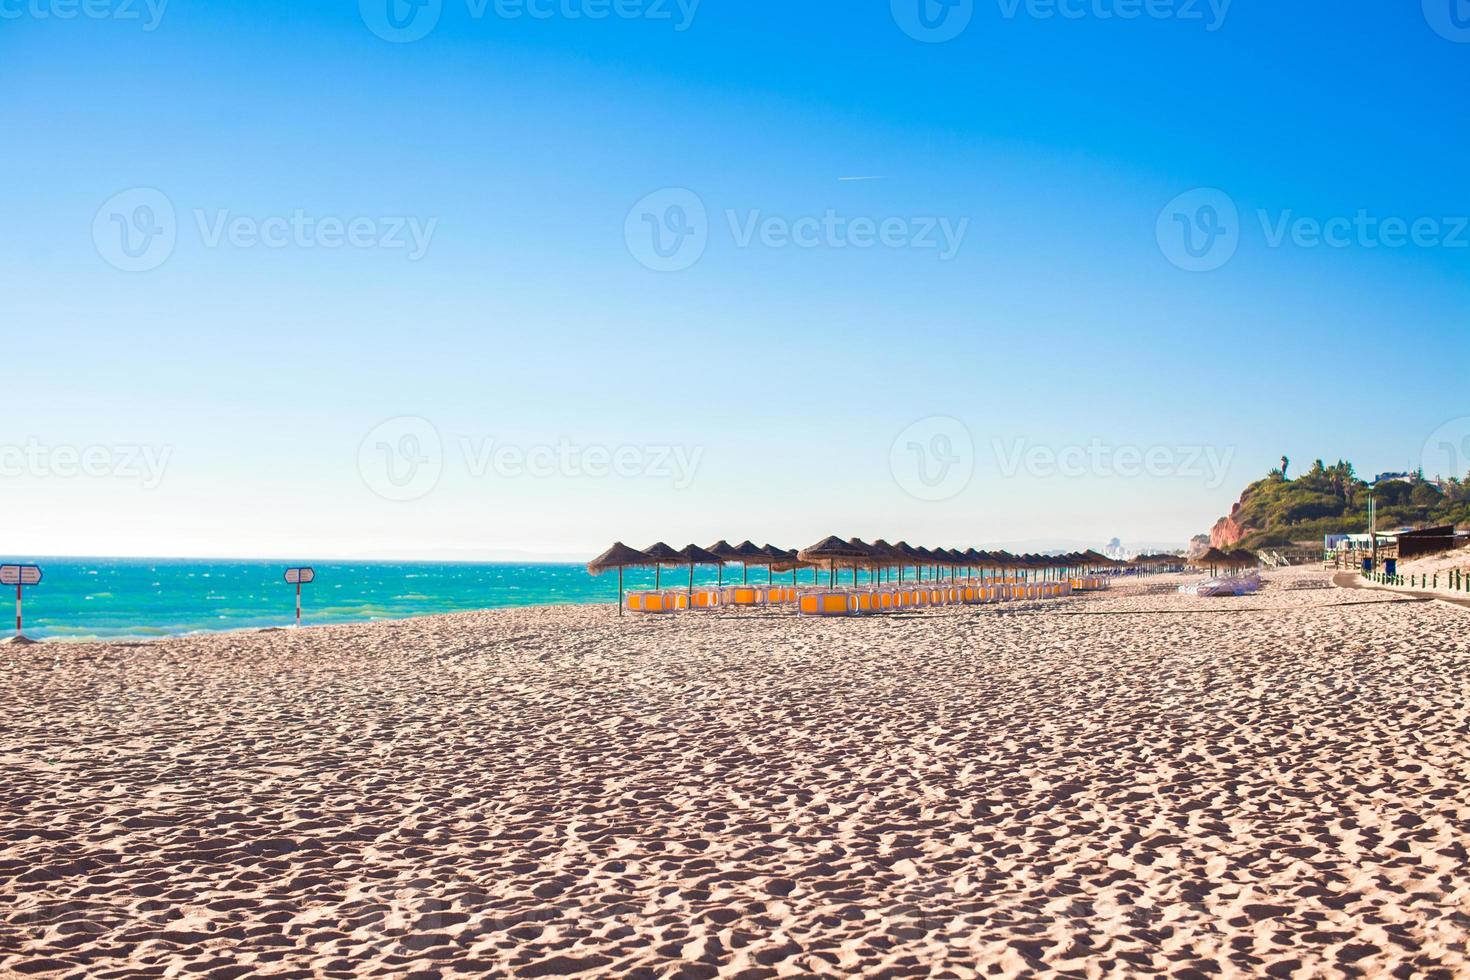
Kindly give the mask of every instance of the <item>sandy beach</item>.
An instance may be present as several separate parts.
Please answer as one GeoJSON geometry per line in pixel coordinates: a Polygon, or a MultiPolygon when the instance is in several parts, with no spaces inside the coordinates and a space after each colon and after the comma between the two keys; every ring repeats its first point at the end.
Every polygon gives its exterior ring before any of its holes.
{"type": "Polygon", "coordinates": [[[1166,592],[1183,579],[1164,575],[1096,596],[836,622],[745,614],[616,620],[611,606],[501,610],[391,623],[196,637],[143,646],[55,645],[1,648],[0,974],[109,978],[167,976],[613,976],[654,977],[1102,975],[1161,972],[1179,976],[1470,975],[1470,707],[1470,612],[1383,592],[1334,590],[1320,569],[1269,573],[1258,597],[1191,599],[1166,592]]]}

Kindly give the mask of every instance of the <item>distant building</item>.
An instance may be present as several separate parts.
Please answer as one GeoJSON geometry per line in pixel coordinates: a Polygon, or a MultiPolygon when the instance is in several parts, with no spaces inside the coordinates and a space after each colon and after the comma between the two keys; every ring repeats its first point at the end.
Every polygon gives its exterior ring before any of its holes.
{"type": "Polygon", "coordinates": [[[1410,483],[1414,482],[1418,479],[1418,475],[1404,472],[1387,472],[1375,476],[1371,483],[1376,486],[1377,484],[1387,482],[1399,482],[1410,483]]]}
{"type": "Polygon", "coordinates": [[[1453,525],[1434,526],[1379,534],[1379,555],[1382,560],[1392,559],[1405,560],[1423,555],[1446,551],[1470,543],[1470,534],[1457,534],[1453,525]]]}
{"type": "MultiPolygon", "coordinates": [[[[1382,568],[1392,572],[1398,561],[1445,551],[1470,544],[1470,532],[1457,532],[1452,525],[1417,528],[1407,528],[1377,533],[1377,556],[1382,568]]],[[[1368,568],[1373,552],[1373,537],[1369,534],[1327,535],[1324,539],[1325,563],[1341,568],[1368,568]]]]}

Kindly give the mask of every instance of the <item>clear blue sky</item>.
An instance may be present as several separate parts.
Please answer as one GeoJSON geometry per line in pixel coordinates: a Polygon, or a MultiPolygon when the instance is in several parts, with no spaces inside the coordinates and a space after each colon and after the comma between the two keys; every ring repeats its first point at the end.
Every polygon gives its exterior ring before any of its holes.
{"type": "Polygon", "coordinates": [[[1,317],[9,410],[0,421],[0,551],[37,554],[322,555],[596,551],[607,543],[755,538],[795,546],[832,532],[966,546],[1022,542],[1179,541],[1205,528],[1279,458],[1348,457],[1365,473],[1419,465],[1427,447],[1470,437],[1469,127],[1470,35],[1445,2],[1294,4],[1066,0],[1055,6],[988,0],[925,11],[953,39],[927,44],[912,0],[841,4],[536,0],[537,17],[480,0],[392,1],[413,39],[384,40],[387,0],[311,3],[93,0],[87,17],[67,0],[0,0],[1,317]],[[1171,233],[1215,229],[1222,199],[1239,214],[1201,272],[1171,233]],[[666,272],[639,232],[684,221],[699,231],[666,272]],[[295,215],[361,224],[363,247],[330,247],[331,231],[282,232],[295,215]],[[157,194],[172,212],[172,240],[147,238],[142,271],[127,271],[120,235],[162,228],[157,194]],[[1334,246],[1312,242],[1311,223],[1372,218],[1334,246]],[[1384,219],[1420,224],[1417,243],[1385,244],[1384,219]],[[854,218],[889,227],[895,246],[866,244],[854,218]],[[1118,450],[1156,453],[1149,473],[1111,460],[1118,450]],[[623,472],[586,476],[624,446],[623,472]],[[93,453],[90,475],[68,465],[67,450],[93,453]],[[547,464],[533,475],[516,466],[516,450],[547,464]],[[790,244],[786,223],[815,236],[790,244]]]}

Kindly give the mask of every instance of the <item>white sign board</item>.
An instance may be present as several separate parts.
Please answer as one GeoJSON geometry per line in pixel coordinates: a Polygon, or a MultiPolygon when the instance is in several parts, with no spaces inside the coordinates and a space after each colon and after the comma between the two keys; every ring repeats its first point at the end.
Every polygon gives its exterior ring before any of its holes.
{"type": "Polygon", "coordinates": [[[39,584],[42,580],[42,570],[36,565],[0,565],[0,585],[11,586],[31,586],[39,584]]]}
{"type": "Polygon", "coordinates": [[[302,568],[294,568],[286,570],[285,575],[285,582],[288,584],[307,584],[313,582],[315,576],[314,569],[307,567],[302,568]]]}

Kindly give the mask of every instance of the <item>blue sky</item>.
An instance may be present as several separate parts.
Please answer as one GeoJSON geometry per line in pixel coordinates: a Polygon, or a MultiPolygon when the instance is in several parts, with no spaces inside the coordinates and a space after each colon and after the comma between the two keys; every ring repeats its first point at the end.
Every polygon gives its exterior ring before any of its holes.
{"type": "Polygon", "coordinates": [[[11,410],[0,423],[3,549],[36,554],[415,556],[597,551],[609,541],[756,539],[797,546],[832,532],[945,544],[1177,542],[1205,528],[1279,458],[1348,457],[1366,472],[1442,463],[1470,471],[1466,364],[1470,339],[1470,138],[1461,104],[1470,64],[1470,12],[1445,2],[1308,4],[1174,0],[989,0],[925,10],[949,40],[928,44],[913,1],[810,5],[610,0],[452,1],[396,10],[418,40],[384,40],[388,0],[243,5],[205,0],[43,0],[0,0],[1,132],[0,299],[11,410]],[[1410,382],[1356,387],[1349,377],[1419,359],[1410,382]],[[653,228],[676,250],[666,261],[651,249],[653,228]]]}

